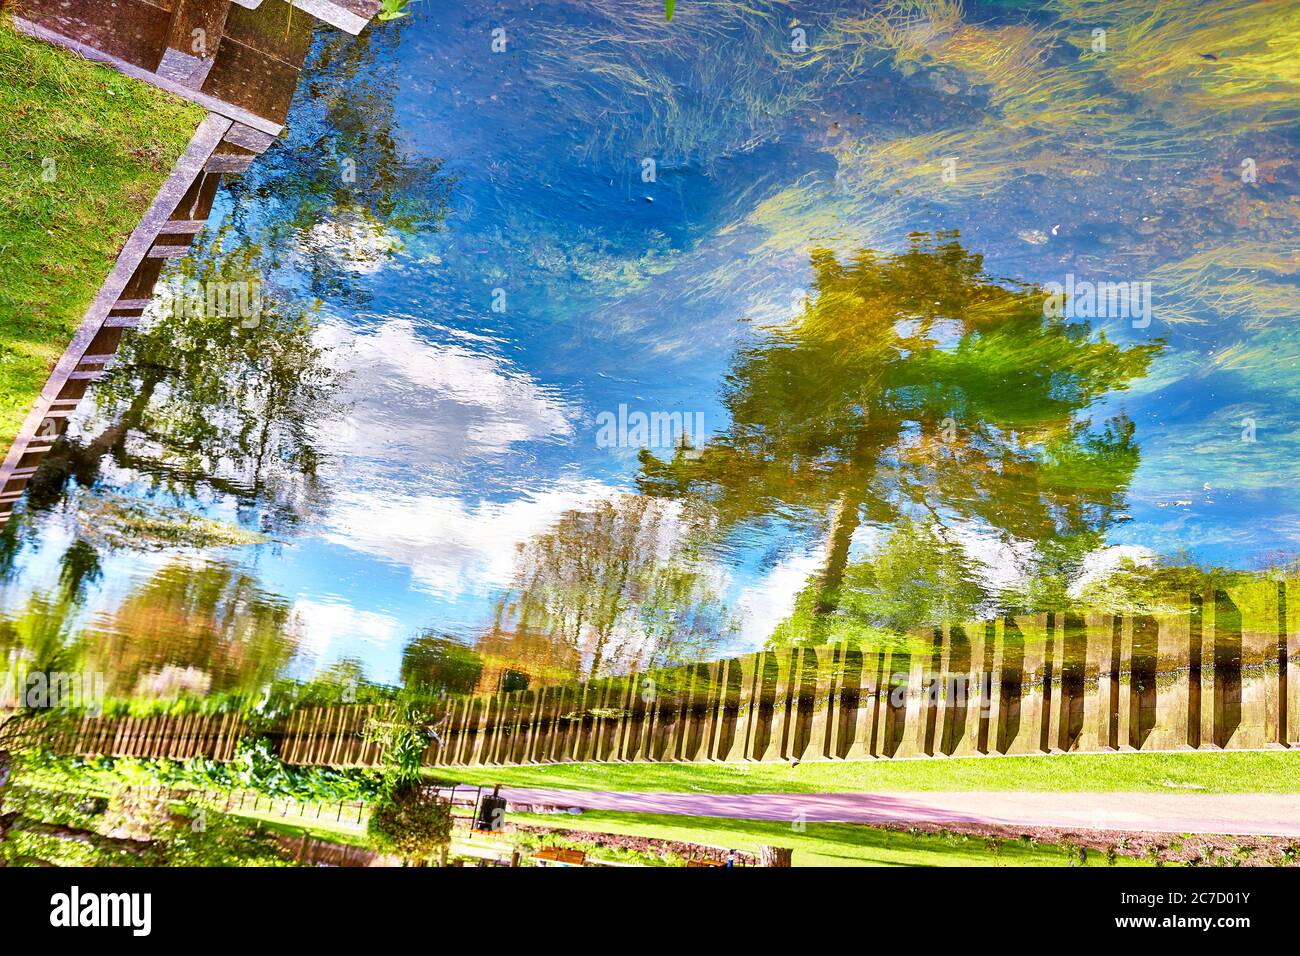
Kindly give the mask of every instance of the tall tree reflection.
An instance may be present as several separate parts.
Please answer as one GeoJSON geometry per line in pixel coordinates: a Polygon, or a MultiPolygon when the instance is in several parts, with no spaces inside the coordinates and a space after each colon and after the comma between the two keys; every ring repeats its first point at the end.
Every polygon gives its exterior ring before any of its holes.
{"type": "Polygon", "coordinates": [[[960,525],[981,527],[1026,546],[1026,578],[1034,583],[1014,601],[1044,601],[1062,593],[1068,576],[1121,512],[1124,491],[1139,460],[1133,425],[1123,414],[1095,424],[1086,414],[1093,402],[1144,375],[1161,342],[1122,347],[1084,323],[1046,315],[1042,290],[997,281],[984,273],[982,258],[963,249],[955,233],[913,234],[905,251],[895,255],[863,249],[846,263],[823,250],[812,254],[813,288],[797,318],[739,354],[725,388],[730,426],[704,447],[663,460],[643,451],[640,486],[648,494],[704,500],[718,512],[723,529],[796,508],[830,515],[825,564],[804,601],[809,621],[827,618],[841,607],[851,539],[862,522],[898,530],[887,546],[917,558],[933,545],[933,561],[916,563],[914,575],[956,573],[953,529],[960,525]],[[914,546],[918,533],[933,540],[919,551],[914,546]]]}
{"type": "Polygon", "coordinates": [[[514,587],[501,598],[493,627],[479,639],[478,649],[486,661],[485,678],[500,682],[505,671],[545,683],[581,675],[595,678],[636,668],[662,666],[700,658],[730,635],[734,625],[690,542],[695,531],[690,517],[664,503],[639,495],[624,495],[563,514],[552,529],[520,546],[514,587]]]}

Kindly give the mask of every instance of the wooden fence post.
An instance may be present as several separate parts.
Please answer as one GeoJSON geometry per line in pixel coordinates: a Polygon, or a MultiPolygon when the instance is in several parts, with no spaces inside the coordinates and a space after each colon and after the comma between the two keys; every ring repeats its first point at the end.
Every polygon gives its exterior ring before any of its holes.
{"type": "Polygon", "coordinates": [[[792,849],[767,845],[763,845],[759,847],[760,866],[767,867],[792,867],[792,849]]]}

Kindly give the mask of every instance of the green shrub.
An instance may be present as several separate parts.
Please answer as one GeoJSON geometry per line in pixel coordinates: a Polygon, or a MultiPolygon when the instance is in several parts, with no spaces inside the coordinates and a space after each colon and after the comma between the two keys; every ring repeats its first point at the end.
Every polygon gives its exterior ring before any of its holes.
{"type": "Polygon", "coordinates": [[[388,791],[373,804],[368,827],[368,834],[379,849],[391,852],[409,861],[420,861],[432,859],[450,844],[452,827],[451,807],[449,802],[438,798],[436,792],[419,785],[410,783],[397,786],[388,791]]]}

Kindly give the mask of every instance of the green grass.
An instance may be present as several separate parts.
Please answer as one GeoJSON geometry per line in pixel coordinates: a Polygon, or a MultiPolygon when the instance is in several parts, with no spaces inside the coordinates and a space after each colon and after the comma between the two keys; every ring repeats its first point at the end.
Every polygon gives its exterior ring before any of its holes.
{"type": "MultiPolygon", "coordinates": [[[[1067,866],[1070,861],[1063,846],[1000,840],[996,853],[979,837],[964,837],[958,834],[912,834],[861,825],[810,822],[799,832],[788,822],[597,811],[586,811],[559,824],[554,815],[508,814],[509,822],[539,824],[558,829],[613,833],[689,842],[753,852],[763,844],[793,848],[794,866],[1067,866]]],[[[1116,858],[1116,866],[1147,866],[1146,861],[1123,856],[1116,858]]],[[[1089,865],[1107,865],[1100,853],[1089,853],[1089,865]]]]}
{"type": "Polygon", "coordinates": [[[260,823],[264,830],[292,837],[299,837],[304,833],[339,844],[368,848],[371,843],[364,829],[343,823],[338,823],[332,820],[306,818],[300,822],[294,819],[280,817],[260,812],[246,810],[231,812],[230,816],[260,823]]]}
{"type": "Polygon", "coordinates": [[[732,793],[809,793],[899,791],[964,791],[1293,793],[1300,792],[1300,753],[1273,752],[1191,752],[1084,754],[1011,757],[948,758],[860,762],[809,762],[794,766],[782,763],[746,764],[567,764],[502,768],[477,767],[435,770],[436,778],[461,783],[585,790],[732,793]]]}
{"type": "Polygon", "coordinates": [[[203,115],[201,108],[55,47],[16,33],[7,14],[0,13],[0,456],[9,444],[94,296],[112,268],[121,247],[178,158],[203,115]]]}
{"type": "MultiPolygon", "coordinates": [[[[979,837],[901,832],[855,824],[808,823],[800,833],[787,822],[585,810],[580,816],[567,816],[509,813],[509,822],[545,827],[560,833],[567,831],[631,835],[688,842],[752,852],[765,843],[793,848],[795,866],[863,866],[886,865],[927,866],[1066,866],[1070,861],[1063,846],[1051,844],[1032,845],[1018,840],[1000,840],[996,853],[979,837]]],[[[233,815],[261,822],[266,829],[296,837],[303,832],[338,843],[369,846],[363,825],[309,817],[301,820],[242,810],[233,815]]],[[[467,842],[465,832],[458,830],[453,840],[452,854],[495,849],[498,856],[509,856],[511,842],[479,835],[467,842]]],[[[1149,866],[1144,860],[1118,856],[1116,866],[1149,866]]],[[[1106,865],[1102,853],[1090,852],[1087,865],[1106,865]]],[[[595,856],[619,857],[615,851],[595,856]]]]}

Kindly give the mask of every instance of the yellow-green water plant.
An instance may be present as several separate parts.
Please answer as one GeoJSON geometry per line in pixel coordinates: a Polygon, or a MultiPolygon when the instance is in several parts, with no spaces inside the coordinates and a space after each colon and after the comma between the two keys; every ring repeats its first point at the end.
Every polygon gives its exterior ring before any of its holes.
{"type": "Polygon", "coordinates": [[[1294,54],[1300,43],[1300,6],[1268,0],[1223,0],[1211,4],[1182,0],[1052,0],[1049,6],[1067,26],[1066,38],[1081,49],[1087,62],[1120,88],[1185,115],[1190,111],[1254,114],[1255,121],[1271,126],[1293,122],[1294,106],[1300,96],[1300,62],[1294,54]],[[1106,29],[1105,51],[1095,50],[1090,31],[1084,25],[1106,29]]]}
{"type": "Polygon", "coordinates": [[[410,12],[408,8],[412,2],[417,2],[417,0],[381,0],[381,6],[376,18],[382,21],[389,21],[398,19],[408,16],[410,12]]]}

